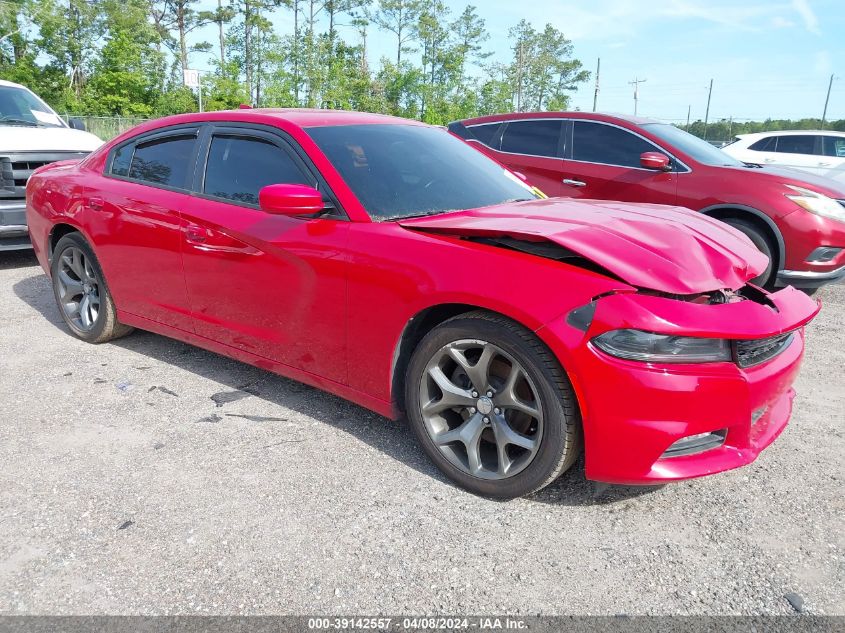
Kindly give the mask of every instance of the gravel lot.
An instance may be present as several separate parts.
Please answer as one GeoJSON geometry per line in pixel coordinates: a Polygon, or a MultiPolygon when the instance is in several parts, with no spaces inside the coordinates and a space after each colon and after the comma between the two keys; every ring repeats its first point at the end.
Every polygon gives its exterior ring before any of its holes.
{"type": "Polygon", "coordinates": [[[400,614],[405,613],[620,614],[794,614],[786,595],[797,593],[807,614],[845,614],[845,565],[843,424],[845,417],[845,284],[823,290],[824,310],[809,330],[809,343],[793,420],[779,440],[750,467],[700,480],[655,488],[607,487],[585,481],[582,463],[535,497],[502,504],[480,499],[451,486],[420,453],[406,428],[327,394],[169,339],[141,332],[112,344],[90,346],[71,337],[61,321],[47,280],[30,253],[0,253],[0,582],[0,614],[400,614]]]}

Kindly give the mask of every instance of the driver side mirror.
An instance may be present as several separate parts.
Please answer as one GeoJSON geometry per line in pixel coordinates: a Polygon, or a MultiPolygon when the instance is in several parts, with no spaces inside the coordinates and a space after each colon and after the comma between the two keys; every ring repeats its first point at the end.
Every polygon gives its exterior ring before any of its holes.
{"type": "Polygon", "coordinates": [[[77,130],[86,131],[86,126],[83,120],[79,118],[73,117],[68,119],[68,124],[71,129],[77,130]]]}
{"type": "Polygon", "coordinates": [[[672,168],[670,158],[659,152],[646,152],[641,154],[640,159],[641,167],[651,170],[660,171],[671,171],[672,168]]]}
{"type": "Polygon", "coordinates": [[[273,184],[263,187],[259,192],[259,205],[262,210],[269,214],[290,216],[313,215],[322,211],[326,207],[319,191],[310,186],[298,184],[273,184]]]}

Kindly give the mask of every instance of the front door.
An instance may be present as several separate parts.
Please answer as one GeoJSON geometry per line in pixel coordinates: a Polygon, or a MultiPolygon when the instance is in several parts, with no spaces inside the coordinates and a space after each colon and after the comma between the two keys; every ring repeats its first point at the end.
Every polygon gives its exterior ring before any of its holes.
{"type": "Polygon", "coordinates": [[[184,209],[184,271],[197,334],[265,358],[339,382],[346,383],[346,244],[349,222],[333,215],[311,219],[268,214],[258,208],[258,190],[269,184],[294,183],[320,186],[314,172],[286,139],[273,132],[241,127],[216,127],[206,133],[196,179],[197,194],[184,209]]]}
{"type": "Polygon", "coordinates": [[[677,199],[677,170],[686,168],[679,164],[673,165],[673,171],[665,172],[641,168],[640,155],[646,152],[659,152],[669,154],[641,136],[615,125],[592,121],[575,120],[571,128],[571,137],[567,144],[566,160],[562,164],[561,179],[563,186],[562,195],[577,198],[665,204],[674,205],[677,199]]]}

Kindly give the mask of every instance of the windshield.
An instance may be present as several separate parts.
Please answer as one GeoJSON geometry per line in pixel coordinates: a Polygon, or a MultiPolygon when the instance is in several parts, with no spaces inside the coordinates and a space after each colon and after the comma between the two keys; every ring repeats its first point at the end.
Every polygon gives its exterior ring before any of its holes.
{"type": "Polygon", "coordinates": [[[0,125],[11,125],[33,127],[65,127],[59,117],[51,111],[49,107],[37,97],[27,90],[18,87],[0,86],[0,125]]]}
{"type": "Polygon", "coordinates": [[[651,123],[643,125],[645,129],[664,141],[702,164],[713,166],[731,166],[742,167],[744,164],[707,142],[672,125],[659,123],[651,123]]]}
{"type": "Polygon", "coordinates": [[[527,185],[492,160],[442,129],[414,125],[372,124],[366,125],[332,126],[307,128],[307,132],[332,163],[373,219],[388,220],[490,206],[510,201],[535,199],[539,196],[527,185]]]}

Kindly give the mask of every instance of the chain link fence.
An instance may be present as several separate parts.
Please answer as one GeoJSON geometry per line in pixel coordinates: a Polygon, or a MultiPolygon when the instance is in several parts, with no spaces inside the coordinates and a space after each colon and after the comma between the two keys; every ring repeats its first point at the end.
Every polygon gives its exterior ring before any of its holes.
{"type": "Polygon", "coordinates": [[[61,116],[66,122],[70,119],[76,119],[80,121],[84,124],[87,131],[95,135],[104,141],[107,141],[122,133],[132,127],[149,120],[148,118],[132,117],[118,117],[90,116],[68,115],[66,114],[61,116]]]}

